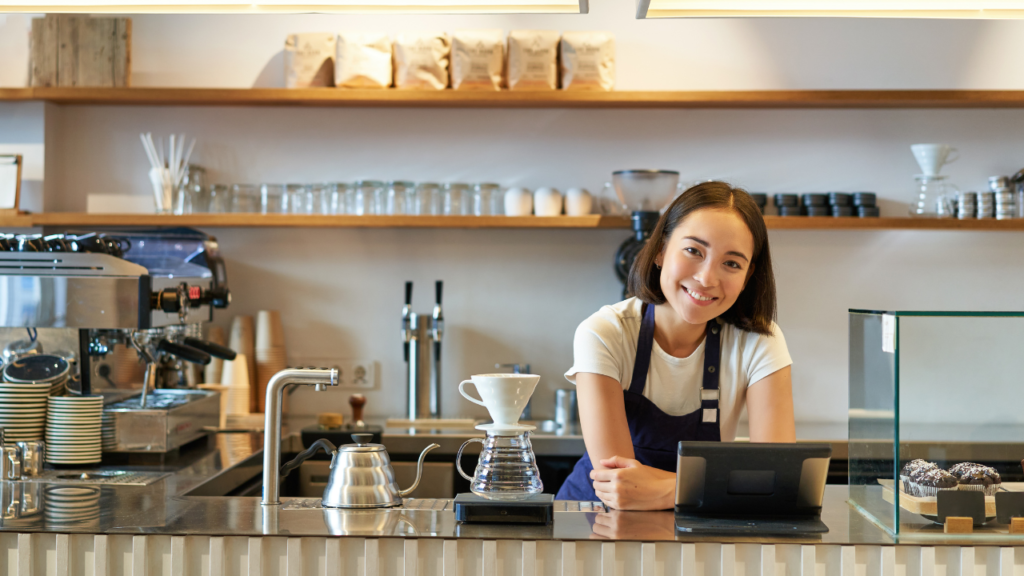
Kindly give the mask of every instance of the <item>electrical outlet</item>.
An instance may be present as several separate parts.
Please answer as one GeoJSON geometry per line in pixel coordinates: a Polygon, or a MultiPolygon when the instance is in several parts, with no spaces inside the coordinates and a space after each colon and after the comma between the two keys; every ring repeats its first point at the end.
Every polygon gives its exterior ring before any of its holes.
{"type": "Polygon", "coordinates": [[[372,360],[356,359],[343,359],[319,357],[294,358],[295,366],[336,368],[339,372],[339,382],[338,389],[353,390],[371,390],[377,388],[377,362],[372,360]]]}

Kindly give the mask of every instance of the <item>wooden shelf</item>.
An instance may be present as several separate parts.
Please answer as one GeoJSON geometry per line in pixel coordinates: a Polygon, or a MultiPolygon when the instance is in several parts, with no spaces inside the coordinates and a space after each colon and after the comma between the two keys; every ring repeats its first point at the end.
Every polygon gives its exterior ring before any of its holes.
{"type": "MultiPolygon", "coordinates": [[[[24,214],[13,218],[0,218],[0,228],[51,226],[56,227],[186,226],[203,228],[238,227],[383,228],[441,228],[570,229],[630,229],[630,218],[594,215],[577,217],[433,216],[326,216],[239,214],[197,214],[182,216],[135,214],[91,214],[58,212],[52,213],[24,214]]],[[[768,229],[777,230],[940,230],[995,231],[1024,231],[1024,219],[1006,220],[958,220],[952,219],[791,217],[765,216],[768,229]]]]}
{"type": "Polygon", "coordinates": [[[894,108],[1024,108],[1024,91],[996,90],[838,90],[718,91],[643,91],[575,92],[556,91],[502,92],[382,90],[353,90],[330,88],[288,89],[148,88],[21,88],[17,89],[0,89],[0,101],[43,101],[59,104],[82,105],[261,106],[501,108],[894,108]]]}

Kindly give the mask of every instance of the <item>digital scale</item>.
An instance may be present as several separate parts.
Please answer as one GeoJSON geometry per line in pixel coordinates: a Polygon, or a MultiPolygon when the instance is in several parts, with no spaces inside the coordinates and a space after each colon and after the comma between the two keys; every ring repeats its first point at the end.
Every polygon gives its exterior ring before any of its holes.
{"type": "Polygon", "coordinates": [[[528,495],[516,500],[502,500],[488,499],[472,493],[461,493],[454,497],[456,520],[461,523],[541,524],[550,524],[553,519],[553,510],[554,494],[538,494],[528,495]]]}

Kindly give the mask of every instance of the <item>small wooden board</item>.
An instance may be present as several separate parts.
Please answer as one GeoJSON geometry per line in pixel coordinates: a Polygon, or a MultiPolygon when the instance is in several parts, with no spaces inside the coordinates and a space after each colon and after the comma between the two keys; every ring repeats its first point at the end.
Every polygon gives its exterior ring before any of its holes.
{"type": "MultiPolygon", "coordinates": [[[[920,497],[907,494],[900,483],[900,492],[899,505],[903,509],[916,514],[935,516],[937,512],[937,499],[933,497],[920,497]]],[[[893,490],[894,480],[879,479],[878,483],[883,487],[883,499],[887,502],[895,504],[895,494],[893,490]]],[[[996,513],[995,496],[985,496],[986,516],[994,517],[996,513]]],[[[1002,489],[1013,491],[1024,491],[1024,483],[1009,482],[1001,484],[1002,489]]]]}

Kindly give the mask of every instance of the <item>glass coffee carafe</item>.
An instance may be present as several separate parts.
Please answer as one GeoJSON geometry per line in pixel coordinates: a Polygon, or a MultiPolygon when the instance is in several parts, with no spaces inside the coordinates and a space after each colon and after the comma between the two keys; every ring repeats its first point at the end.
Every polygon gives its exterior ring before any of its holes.
{"type": "Polygon", "coordinates": [[[953,200],[958,192],[957,187],[948,183],[945,176],[917,175],[915,179],[915,194],[910,206],[910,216],[917,217],[954,218],[953,207],[953,200]]]}
{"type": "Polygon", "coordinates": [[[515,500],[543,492],[543,486],[527,430],[511,433],[507,430],[502,430],[507,434],[501,435],[488,431],[485,438],[472,438],[463,443],[458,452],[456,463],[460,474],[471,483],[471,492],[485,498],[497,500],[515,500]],[[473,475],[469,476],[461,468],[461,455],[467,445],[475,442],[481,443],[483,448],[473,475]]]}

